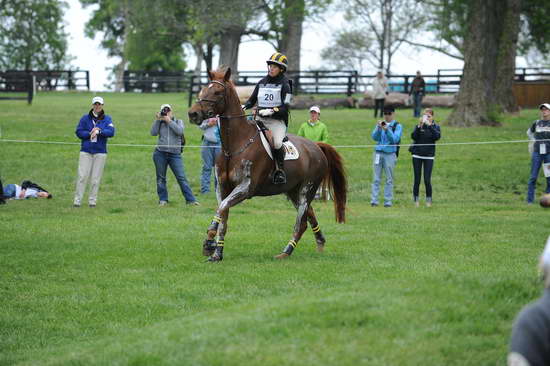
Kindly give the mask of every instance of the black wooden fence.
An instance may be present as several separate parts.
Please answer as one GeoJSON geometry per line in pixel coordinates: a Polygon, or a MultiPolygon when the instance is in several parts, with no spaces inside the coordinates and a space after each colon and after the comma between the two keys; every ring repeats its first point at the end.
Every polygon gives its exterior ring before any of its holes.
{"type": "MultiPolygon", "coordinates": [[[[357,71],[349,70],[333,71],[321,70],[295,72],[289,71],[287,75],[293,82],[294,94],[345,94],[349,96],[367,91],[371,86],[375,75],[360,75],[357,71]]],[[[125,92],[179,92],[188,91],[189,97],[189,105],[202,86],[208,84],[208,77],[206,72],[197,75],[189,71],[183,72],[126,71],[124,75],[124,82],[125,92]]],[[[462,75],[462,69],[439,69],[436,74],[422,75],[425,81],[427,93],[454,93],[458,92],[462,75]]],[[[517,82],[550,79],[550,69],[536,68],[517,68],[515,78],[517,82]]],[[[399,74],[387,75],[390,91],[408,93],[415,75],[399,74]]],[[[254,85],[266,75],[266,71],[240,71],[234,80],[237,85],[254,85]]]]}
{"type": "Polygon", "coordinates": [[[11,73],[6,73],[0,72],[0,100],[24,100],[26,99],[29,105],[31,104],[35,93],[36,85],[36,77],[29,73],[15,75],[11,73]]]}

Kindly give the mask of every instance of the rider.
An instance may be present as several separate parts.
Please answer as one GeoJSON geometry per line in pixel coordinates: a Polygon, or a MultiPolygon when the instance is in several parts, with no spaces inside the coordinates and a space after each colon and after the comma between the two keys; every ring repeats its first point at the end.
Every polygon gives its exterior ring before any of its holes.
{"type": "Polygon", "coordinates": [[[286,133],[288,125],[289,105],[292,94],[292,89],[291,84],[285,75],[288,65],[288,61],[286,56],[276,51],[266,62],[268,66],[268,75],[260,80],[257,84],[252,94],[248,100],[243,106],[243,110],[251,108],[257,103],[259,119],[265,126],[271,130],[273,137],[274,153],[277,163],[278,168],[275,172],[273,178],[273,184],[282,184],[286,183],[286,176],[283,169],[284,159],[285,152],[282,143],[286,133]]]}

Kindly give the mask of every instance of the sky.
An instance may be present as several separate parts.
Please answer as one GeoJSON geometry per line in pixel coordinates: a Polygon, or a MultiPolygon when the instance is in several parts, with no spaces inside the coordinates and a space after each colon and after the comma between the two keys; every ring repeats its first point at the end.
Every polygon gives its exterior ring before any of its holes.
{"type": "MultiPolygon", "coordinates": [[[[69,35],[69,47],[68,51],[74,58],[71,65],[82,70],[89,70],[91,87],[92,91],[102,91],[107,89],[108,78],[110,71],[106,69],[116,64],[117,59],[108,57],[107,52],[99,46],[102,34],[97,34],[94,40],[84,36],[84,27],[94,8],[90,7],[83,9],[79,0],[68,0],[69,8],[65,15],[66,28],[69,35]]],[[[414,74],[418,69],[424,74],[437,74],[437,69],[452,68],[462,68],[463,62],[436,52],[425,50],[420,51],[403,47],[394,57],[391,70],[396,74],[414,74]]],[[[302,41],[301,70],[318,69],[322,66],[320,55],[322,49],[328,45],[332,34],[343,20],[338,17],[330,19],[333,25],[325,23],[305,23],[302,41]]],[[[239,51],[239,70],[248,71],[257,71],[265,69],[265,60],[275,51],[271,45],[263,41],[248,41],[241,44],[239,51]]],[[[192,57],[187,60],[189,69],[193,68],[196,60],[192,57]]],[[[213,63],[217,65],[216,58],[213,63]]]]}

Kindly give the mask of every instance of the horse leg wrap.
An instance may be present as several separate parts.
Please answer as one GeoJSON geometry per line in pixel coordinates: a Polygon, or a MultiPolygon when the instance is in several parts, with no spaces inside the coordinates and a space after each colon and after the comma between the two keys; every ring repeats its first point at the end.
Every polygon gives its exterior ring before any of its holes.
{"type": "Polygon", "coordinates": [[[285,253],[289,255],[291,255],[293,251],[296,247],[297,245],[296,241],[292,240],[290,240],[286,246],[283,251],[283,253],[285,253]]]}
{"type": "Polygon", "coordinates": [[[224,240],[222,240],[218,239],[214,253],[214,254],[207,260],[212,262],[216,261],[220,261],[223,260],[223,254],[224,244],[224,240]]]}
{"type": "Polygon", "coordinates": [[[319,225],[316,226],[311,229],[313,230],[317,245],[324,245],[326,241],[324,236],[322,233],[319,225]]]}
{"type": "Polygon", "coordinates": [[[207,233],[211,231],[217,232],[218,227],[220,222],[222,221],[221,217],[216,215],[212,220],[207,230],[207,233]]]}
{"type": "Polygon", "coordinates": [[[212,239],[205,239],[204,243],[203,244],[203,255],[206,256],[211,256],[216,248],[216,241],[212,239]]]}

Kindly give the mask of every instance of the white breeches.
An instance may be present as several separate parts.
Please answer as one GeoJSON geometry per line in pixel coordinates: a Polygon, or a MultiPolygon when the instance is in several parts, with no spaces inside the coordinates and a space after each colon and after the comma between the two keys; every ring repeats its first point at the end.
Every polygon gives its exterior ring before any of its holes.
{"type": "Polygon", "coordinates": [[[268,129],[272,132],[274,149],[279,150],[282,146],[282,142],[286,134],[287,128],[284,121],[268,118],[263,117],[260,119],[268,129]]]}

